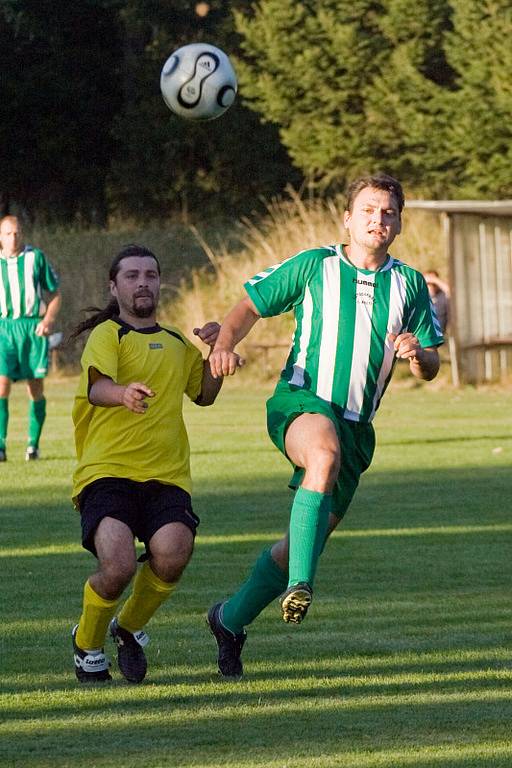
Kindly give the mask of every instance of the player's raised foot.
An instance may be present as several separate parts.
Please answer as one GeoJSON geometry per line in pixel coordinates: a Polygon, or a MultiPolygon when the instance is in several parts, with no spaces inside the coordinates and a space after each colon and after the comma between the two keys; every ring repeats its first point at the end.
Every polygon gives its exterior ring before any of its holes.
{"type": "Polygon", "coordinates": [[[0,448],[0,463],[2,462],[6,462],[7,460],[7,456],[5,448],[0,448]]]}
{"type": "Polygon", "coordinates": [[[36,460],[40,458],[39,451],[37,447],[29,445],[26,450],[25,456],[25,460],[28,461],[32,461],[36,460]]]}
{"type": "Polygon", "coordinates": [[[143,648],[149,644],[149,637],[142,629],[134,634],[119,626],[116,617],[111,621],[110,628],[110,633],[117,647],[118,665],[121,672],[127,681],[134,683],[141,683],[145,676],[147,671],[147,661],[143,648]]]}
{"type": "Polygon", "coordinates": [[[207,623],[211,632],[216,640],[218,648],[218,658],[217,660],[219,673],[226,678],[238,680],[243,676],[243,665],[241,659],[241,655],[242,649],[247,637],[246,631],[237,634],[232,632],[223,626],[220,619],[220,611],[223,604],[219,602],[210,608],[207,617],[207,623]]]}
{"type": "Polygon", "coordinates": [[[112,679],[109,670],[110,663],[103,650],[87,651],[78,647],[75,640],[78,627],[77,624],[72,631],[72,637],[74,656],[75,671],[77,679],[83,683],[94,683],[98,682],[103,683],[112,679]]]}
{"type": "Polygon", "coordinates": [[[280,600],[283,620],[287,623],[291,623],[300,624],[305,617],[312,600],[312,589],[308,583],[302,582],[287,589],[280,600]]]}

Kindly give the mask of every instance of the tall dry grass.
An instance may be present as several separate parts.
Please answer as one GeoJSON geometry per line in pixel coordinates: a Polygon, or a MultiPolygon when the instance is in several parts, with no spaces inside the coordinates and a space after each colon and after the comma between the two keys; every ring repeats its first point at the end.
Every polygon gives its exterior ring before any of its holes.
{"type": "MultiPolygon", "coordinates": [[[[266,216],[257,222],[247,219],[241,221],[239,225],[240,247],[234,251],[224,246],[214,247],[196,230],[195,234],[208,259],[208,266],[192,269],[189,277],[183,281],[175,301],[165,307],[165,316],[168,321],[182,326],[190,317],[197,326],[209,320],[222,320],[230,309],[244,294],[243,283],[263,268],[279,262],[304,248],[348,241],[343,224],[344,201],[340,198],[304,200],[291,189],[288,199],[273,200],[268,206],[266,216]]],[[[391,249],[393,255],[419,270],[436,269],[446,278],[447,266],[444,262],[441,222],[435,214],[414,210],[404,211],[402,234],[396,240],[391,249]]],[[[239,349],[254,369],[254,375],[259,369],[264,376],[275,373],[284,362],[293,330],[293,316],[289,314],[259,321],[239,349]]]]}
{"type": "MultiPolygon", "coordinates": [[[[122,246],[134,241],[153,249],[161,261],[163,273],[161,310],[162,320],[176,324],[191,338],[193,327],[211,319],[222,320],[230,309],[244,294],[243,283],[262,268],[281,261],[301,249],[345,241],[342,199],[303,199],[291,189],[286,199],[275,200],[268,204],[265,216],[257,220],[245,219],[239,222],[206,222],[200,230],[174,223],[152,224],[142,229],[128,224],[106,231],[100,230],[44,229],[27,232],[27,241],[43,249],[59,272],[62,280],[63,306],[57,328],[67,337],[75,325],[84,317],[83,308],[92,305],[104,306],[108,300],[108,268],[113,257],[122,246]]],[[[415,211],[405,212],[403,232],[391,248],[393,254],[419,269],[436,268],[446,277],[446,270],[442,260],[440,223],[435,214],[415,211]]],[[[254,374],[274,375],[284,361],[293,331],[293,317],[288,315],[259,322],[241,347],[249,362],[254,361],[254,374]]],[[[75,370],[84,341],[80,341],[60,350],[60,362],[66,372],[75,370]]]]}
{"type": "MultiPolygon", "coordinates": [[[[189,273],[191,269],[207,262],[202,247],[188,227],[173,223],[165,223],[161,225],[151,224],[144,228],[129,226],[108,230],[91,230],[64,228],[25,229],[25,240],[43,250],[59,274],[63,299],[62,309],[57,322],[56,330],[62,332],[66,339],[75,326],[87,316],[82,310],[89,306],[105,306],[108,301],[108,273],[110,264],[115,255],[123,246],[135,242],[146,246],[156,253],[161,263],[164,277],[162,288],[162,300],[166,305],[170,304],[184,275],[189,273]]],[[[83,345],[83,339],[73,343],[62,346],[59,353],[60,366],[64,372],[73,372],[77,365],[83,345]]]]}

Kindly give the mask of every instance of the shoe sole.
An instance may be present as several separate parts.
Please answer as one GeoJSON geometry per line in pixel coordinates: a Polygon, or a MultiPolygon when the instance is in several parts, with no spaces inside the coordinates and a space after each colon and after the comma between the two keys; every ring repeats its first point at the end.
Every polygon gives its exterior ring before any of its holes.
{"type": "Polygon", "coordinates": [[[112,681],[112,678],[109,672],[103,677],[98,676],[94,676],[94,673],[87,673],[80,669],[75,668],[75,672],[77,680],[82,684],[92,685],[97,684],[102,684],[107,683],[112,681]]]}
{"type": "Polygon", "coordinates": [[[283,620],[288,623],[300,624],[305,617],[312,600],[312,595],[308,590],[300,588],[290,592],[283,598],[281,605],[283,620]]]}

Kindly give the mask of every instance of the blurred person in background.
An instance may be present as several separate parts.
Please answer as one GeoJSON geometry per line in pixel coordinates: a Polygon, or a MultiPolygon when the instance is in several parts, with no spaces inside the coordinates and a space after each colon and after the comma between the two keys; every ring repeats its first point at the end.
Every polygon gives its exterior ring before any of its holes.
{"type": "Polygon", "coordinates": [[[439,277],[439,273],[435,270],[430,270],[423,273],[428,287],[430,297],[435,309],[436,314],[440,324],[443,334],[446,332],[450,319],[450,289],[448,284],[439,277]]]}
{"type": "Polygon", "coordinates": [[[39,443],[46,414],[46,400],[44,394],[44,379],[48,371],[48,338],[52,331],[61,303],[58,277],[42,251],[30,245],[23,244],[21,227],[17,217],[8,215],[0,220],[0,463],[7,460],[6,444],[8,428],[11,383],[20,380],[26,380],[29,399],[28,434],[25,456],[27,461],[39,459],[39,443]]]}

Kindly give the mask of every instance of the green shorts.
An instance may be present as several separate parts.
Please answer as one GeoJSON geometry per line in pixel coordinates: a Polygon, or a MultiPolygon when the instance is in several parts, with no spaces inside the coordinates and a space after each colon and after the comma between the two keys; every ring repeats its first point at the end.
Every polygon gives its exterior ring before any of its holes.
{"type": "MultiPolygon", "coordinates": [[[[304,413],[317,413],[325,415],[333,422],[340,442],[341,452],[341,466],[337,481],[333,490],[333,504],[332,511],[335,516],[341,518],[345,515],[358,485],[360,476],[371,464],[375,446],[375,433],[371,423],[361,423],[348,420],[336,414],[334,407],[328,402],[323,400],[310,391],[291,386],[284,382],[279,382],[273,395],[267,402],[267,426],[270,437],[279,450],[286,456],[285,445],[285,437],[287,429],[294,419],[304,413]]],[[[294,471],[288,487],[295,489],[299,487],[305,470],[294,465],[294,471]]]]}
{"type": "Polygon", "coordinates": [[[34,331],[41,319],[37,318],[0,319],[0,375],[5,376],[14,381],[25,379],[31,379],[44,378],[48,371],[48,338],[44,336],[37,336],[34,331]]]}

